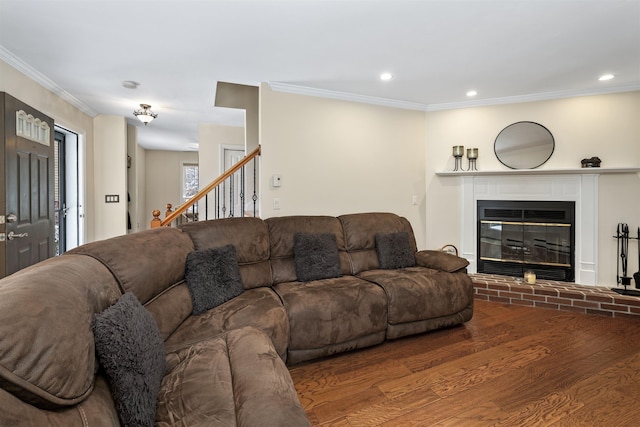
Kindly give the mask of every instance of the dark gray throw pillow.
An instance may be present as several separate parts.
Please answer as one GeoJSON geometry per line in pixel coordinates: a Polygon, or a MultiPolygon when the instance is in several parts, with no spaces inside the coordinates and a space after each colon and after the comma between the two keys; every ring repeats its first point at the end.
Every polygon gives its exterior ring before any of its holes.
{"type": "Polygon", "coordinates": [[[294,256],[296,275],[299,281],[305,282],[315,280],[339,277],[342,275],[340,265],[340,261],[336,237],[334,233],[296,233],[294,236],[294,256]]]}
{"type": "Polygon", "coordinates": [[[415,255],[410,242],[408,233],[404,232],[396,232],[398,233],[376,234],[376,251],[381,269],[395,269],[415,266],[415,255]]]}
{"type": "Polygon", "coordinates": [[[237,261],[235,248],[232,244],[221,247],[190,252],[186,259],[185,276],[191,295],[194,315],[201,314],[241,294],[244,290],[237,261]]]}
{"type": "Polygon", "coordinates": [[[107,376],[120,420],[123,426],[155,426],[158,393],[166,370],[166,355],[163,340],[156,323],[149,311],[144,308],[132,293],[125,293],[118,302],[94,317],[93,328],[96,351],[99,361],[107,376]]]}

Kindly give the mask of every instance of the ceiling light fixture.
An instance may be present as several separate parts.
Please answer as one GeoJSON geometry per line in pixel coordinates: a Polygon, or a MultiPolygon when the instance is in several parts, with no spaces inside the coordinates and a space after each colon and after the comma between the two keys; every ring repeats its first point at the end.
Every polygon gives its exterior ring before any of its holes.
{"type": "Polygon", "coordinates": [[[385,72],[386,73],[382,73],[379,78],[383,81],[388,81],[393,79],[393,75],[391,73],[385,72]]]}
{"type": "Polygon", "coordinates": [[[153,112],[150,110],[151,106],[147,104],[140,104],[141,109],[133,111],[133,113],[140,121],[144,123],[145,126],[150,122],[156,118],[158,114],[153,112]]]}
{"type": "Polygon", "coordinates": [[[600,77],[599,76],[599,81],[607,81],[613,79],[615,76],[612,74],[605,74],[600,77]]]}
{"type": "Polygon", "coordinates": [[[136,89],[140,84],[140,83],[130,80],[126,81],[123,81],[122,84],[123,87],[129,89],[136,89]]]}
{"type": "Polygon", "coordinates": [[[474,90],[471,90],[466,93],[467,98],[468,97],[473,97],[477,95],[478,93],[478,92],[474,90]]]}

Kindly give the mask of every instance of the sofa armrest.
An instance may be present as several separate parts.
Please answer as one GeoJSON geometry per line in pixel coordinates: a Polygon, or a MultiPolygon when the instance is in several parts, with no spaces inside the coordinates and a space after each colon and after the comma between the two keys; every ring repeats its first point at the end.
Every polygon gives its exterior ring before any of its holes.
{"type": "Polygon", "coordinates": [[[451,273],[460,271],[464,271],[469,264],[468,260],[464,258],[438,250],[422,250],[417,252],[415,256],[416,260],[416,265],[451,273]]]}

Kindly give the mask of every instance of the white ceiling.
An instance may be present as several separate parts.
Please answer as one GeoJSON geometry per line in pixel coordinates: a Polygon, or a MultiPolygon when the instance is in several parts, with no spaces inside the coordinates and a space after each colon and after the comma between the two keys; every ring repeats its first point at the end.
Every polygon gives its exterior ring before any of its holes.
{"type": "Polygon", "coordinates": [[[268,81],[275,89],[427,110],[640,89],[640,0],[466,0],[376,0],[223,1],[219,0],[0,0],[0,58],[41,82],[91,115],[104,114],[123,116],[138,127],[139,144],[148,149],[196,150],[198,122],[242,126],[244,114],[237,110],[214,107],[216,81],[255,85],[268,81]],[[141,102],[150,104],[159,117],[145,128],[131,113],[141,102]],[[141,83],[135,91],[121,86],[125,79],[141,83]],[[386,70],[395,76],[390,82],[379,81],[378,75],[386,70]],[[616,74],[613,80],[601,83],[597,77],[606,72],[616,74]],[[464,95],[471,88],[479,92],[472,101],[464,95]]]}

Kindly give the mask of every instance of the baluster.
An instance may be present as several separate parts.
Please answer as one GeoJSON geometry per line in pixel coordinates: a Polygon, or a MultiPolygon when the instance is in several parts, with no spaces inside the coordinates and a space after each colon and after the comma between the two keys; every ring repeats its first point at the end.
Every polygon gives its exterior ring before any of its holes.
{"type": "Polygon", "coordinates": [[[208,200],[209,194],[208,194],[206,195],[205,196],[205,207],[204,220],[208,220],[208,200]]]}
{"type": "Polygon", "coordinates": [[[233,218],[233,214],[235,210],[236,207],[234,202],[233,201],[233,192],[235,191],[234,186],[234,180],[235,174],[234,174],[229,177],[229,218],[233,218]]]}
{"type": "Polygon", "coordinates": [[[220,218],[220,195],[219,187],[216,187],[215,192],[215,203],[216,207],[215,218],[218,219],[220,218]]]}
{"type": "Polygon", "coordinates": [[[257,157],[253,159],[253,193],[252,197],[253,205],[253,216],[256,217],[257,215],[256,209],[257,205],[257,199],[258,199],[256,191],[257,187],[257,182],[256,184],[257,176],[256,170],[257,168],[257,157]]]}
{"type": "Polygon", "coordinates": [[[224,181],[222,185],[222,190],[221,194],[222,198],[222,217],[225,218],[227,209],[226,206],[226,199],[224,196],[224,195],[226,192],[226,181],[224,181]]]}
{"type": "Polygon", "coordinates": [[[245,208],[244,204],[245,198],[245,166],[243,165],[240,171],[240,196],[239,194],[240,199],[241,217],[245,217],[245,208]]]}

